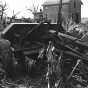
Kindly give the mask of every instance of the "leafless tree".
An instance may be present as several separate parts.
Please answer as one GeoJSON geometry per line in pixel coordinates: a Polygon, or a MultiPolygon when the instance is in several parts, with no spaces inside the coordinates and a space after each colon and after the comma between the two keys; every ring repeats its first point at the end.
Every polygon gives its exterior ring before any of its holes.
{"type": "Polygon", "coordinates": [[[8,8],[7,7],[7,3],[5,2],[6,3],[0,2],[0,31],[2,31],[6,25],[6,18],[5,14],[6,16],[6,11],[8,8]]]}
{"type": "Polygon", "coordinates": [[[3,20],[3,16],[7,14],[6,13],[5,11],[9,8],[7,8],[7,3],[5,1],[4,5],[2,2],[0,5],[0,17],[2,22],[3,20]]]}
{"type": "Polygon", "coordinates": [[[18,14],[20,14],[21,11],[20,11],[16,13],[15,13],[13,9],[13,13],[10,19],[10,22],[12,22],[16,19],[18,14]]]}
{"type": "Polygon", "coordinates": [[[16,17],[20,12],[20,11],[16,13],[15,13],[13,9],[13,12],[12,19],[15,19],[16,17]]]}
{"type": "Polygon", "coordinates": [[[37,11],[38,13],[39,5],[35,6],[33,3],[32,9],[28,8],[26,9],[29,11],[34,15],[37,11]]]}
{"type": "Polygon", "coordinates": [[[38,16],[37,12],[38,14],[38,12],[42,13],[42,8],[39,7],[39,3],[37,6],[33,4],[32,9],[31,8],[27,8],[27,10],[33,14],[34,18],[34,22],[41,21],[43,20],[43,15],[39,15],[39,19],[38,20],[38,17],[36,21],[36,17],[38,16]],[[39,10],[40,10],[41,11],[39,11],[39,10]]]}

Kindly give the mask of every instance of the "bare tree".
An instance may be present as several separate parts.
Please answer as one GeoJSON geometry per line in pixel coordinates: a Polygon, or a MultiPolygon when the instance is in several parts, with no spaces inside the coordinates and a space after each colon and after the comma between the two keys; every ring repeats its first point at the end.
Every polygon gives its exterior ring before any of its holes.
{"type": "Polygon", "coordinates": [[[33,3],[32,9],[28,8],[26,9],[29,10],[31,13],[32,11],[33,16],[37,11],[38,13],[39,5],[35,6],[33,3]]]}
{"type": "Polygon", "coordinates": [[[3,4],[4,3],[0,4],[0,16],[2,22],[3,20],[3,16],[7,14],[5,12],[8,8],[7,7],[7,3],[6,2],[3,4]]]}
{"type": "Polygon", "coordinates": [[[42,8],[40,8],[39,7],[39,3],[37,6],[33,4],[32,9],[28,8],[26,9],[33,14],[34,18],[34,22],[39,22],[43,20],[42,8]],[[40,14],[37,13],[41,12],[40,13],[40,14]],[[38,10],[40,9],[40,11],[38,10]]]}
{"type": "Polygon", "coordinates": [[[18,14],[20,14],[21,11],[20,11],[16,13],[15,13],[13,9],[13,13],[10,19],[10,22],[13,22],[16,18],[18,14]]]}
{"type": "Polygon", "coordinates": [[[4,3],[0,2],[0,31],[2,31],[6,25],[6,16],[5,18],[6,12],[5,12],[8,8],[7,7],[7,3],[6,2],[4,3]]]}
{"type": "Polygon", "coordinates": [[[20,11],[16,13],[15,14],[13,9],[13,12],[12,19],[15,19],[16,17],[20,12],[20,11]]]}

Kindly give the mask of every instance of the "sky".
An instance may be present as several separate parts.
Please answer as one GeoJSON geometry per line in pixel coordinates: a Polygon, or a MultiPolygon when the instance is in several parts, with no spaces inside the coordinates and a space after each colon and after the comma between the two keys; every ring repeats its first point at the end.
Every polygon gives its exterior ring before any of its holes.
{"type": "Polygon", "coordinates": [[[82,0],[83,4],[81,7],[81,16],[83,17],[87,17],[88,19],[88,0],[82,0]]]}
{"type": "Polygon", "coordinates": [[[44,2],[45,1],[47,0],[0,0],[1,1],[4,3],[6,2],[7,3],[7,7],[8,9],[6,11],[7,15],[9,15],[11,17],[13,14],[13,9],[15,14],[18,13],[20,13],[16,16],[18,17],[21,18],[19,17],[24,17],[28,18],[29,17],[33,18],[33,16],[32,12],[31,12],[27,10],[28,8],[32,9],[33,7],[33,3],[36,7],[39,6],[39,9],[44,2]]]}
{"type": "MultiPolygon", "coordinates": [[[[20,13],[16,16],[19,18],[24,17],[28,18],[29,17],[33,18],[33,16],[31,12],[27,10],[28,8],[32,9],[33,8],[33,4],[37,7],[38,5],[40,9],[41,5],[47,0],[0,0],[1,1],[4,3],[5,1],[7,3],[7,7],[8,9],[6,11],[7,15],[11,17],[13,14],[13,9],[15,14],[18,13],[20,13]]],[[[88,17],[88,0],[82,0],[83,4],[81,9],[81,13],[82,19],[84,17],[88,17]]]]}

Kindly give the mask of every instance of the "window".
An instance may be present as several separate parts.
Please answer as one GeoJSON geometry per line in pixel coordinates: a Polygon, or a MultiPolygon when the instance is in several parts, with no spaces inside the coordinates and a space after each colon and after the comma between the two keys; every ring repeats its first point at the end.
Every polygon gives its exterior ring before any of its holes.
{"type": "Polygon", "coordinates": [[[76,8],[76,1],[74,0],[74,8],[76,8]]]}

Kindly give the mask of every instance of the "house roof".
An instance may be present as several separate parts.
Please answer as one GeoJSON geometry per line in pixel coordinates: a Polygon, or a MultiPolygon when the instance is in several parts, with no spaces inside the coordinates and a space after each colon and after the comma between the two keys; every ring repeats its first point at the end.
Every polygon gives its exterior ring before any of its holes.
{"type": "MultiPolygon", "coordinates": [[[[43,5],[47,5],[58,4],[60,3],[60,0],[48,0],[46,1],[45,1],[43,5]]],[[[62,0],[62,3],[69,3],[71,1],[69,0],[62,0]]]]}
{"type": "MultiPolygon", "coordinates": [[[[46,5],[50,5],[59,4],[60,2],[60,0],[48,0],[44,2],[43,6],[46,5]]],[[[62,2],[63,4],[68,3],[72,0],[62,0],[62,2]]],[[[82,1],[80,0],[78,1],[81,1],[81,4],[83,4],[82,1]]]]}

